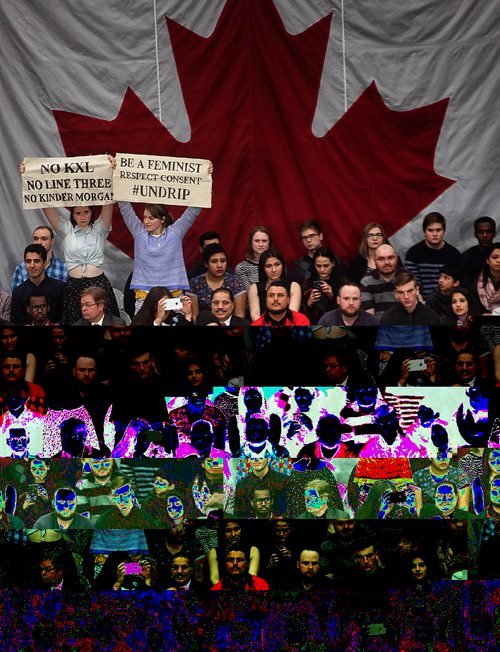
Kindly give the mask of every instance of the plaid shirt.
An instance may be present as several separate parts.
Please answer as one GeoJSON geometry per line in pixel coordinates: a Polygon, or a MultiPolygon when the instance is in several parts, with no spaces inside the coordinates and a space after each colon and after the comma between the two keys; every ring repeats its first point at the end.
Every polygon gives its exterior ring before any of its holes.
{"type": "MultiPolygon", "coordinates": [[[[68,278],[68,272],[66,264],[63,260],[53,255],[50,263],[45,272],[47,276],[59,281],[66,282],[68,278]]],[[[12,290],[28,279],[28,275],[24,263],[24,262],[18,264],[12,278],[12,290]]]]}

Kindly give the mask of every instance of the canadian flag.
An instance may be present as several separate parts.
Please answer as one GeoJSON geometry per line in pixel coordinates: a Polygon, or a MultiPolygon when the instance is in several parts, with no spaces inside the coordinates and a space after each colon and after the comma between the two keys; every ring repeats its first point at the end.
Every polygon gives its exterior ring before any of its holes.
{"type": "MultiPolygon", "coordinates": [[[[500,7],[490,0],[414,0],[410,3],[336,0],[138,0],[134,2],[87,0],[20,0],[0,3],[0,30],[4,56],[0,72],[2,83],[2,187],[0,213],[4,259],[0,282],[6,289],[33,227],[45,221],[40,213],[22,210],[18,162],[25,156],[55,156],[123,152],[208,158],[214,162],[214,201],[185,239],[185,257],[191,262],[198,256],[196,238],[204,230],[219,230],[234,264],[244,256],[247,232],[258,223],[270,227],[274,242],[290,261],[302,252],[295,227],[304,219],[317,218],[322,222],[326,242],[341,256],[355,255],[362,226],[373,219],[383,224],[400,254],[421,237],[421,215],[439,209],[448,219],[447,240],[462,250],[474,243],[471,222],[480,214],[495,217],[498,210],[500,57],[500,7]]],[[[130,237],[117,210],[105,257],[105,271],[119,288],[132,265],[130,237]]]]}

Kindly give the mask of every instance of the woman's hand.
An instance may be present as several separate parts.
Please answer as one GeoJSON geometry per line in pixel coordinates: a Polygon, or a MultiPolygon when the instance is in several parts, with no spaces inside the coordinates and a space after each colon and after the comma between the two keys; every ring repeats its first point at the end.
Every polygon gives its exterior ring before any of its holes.
{"type": "Polygon", "coordinates": [[[325,295],[330,299],[333,299],[333,290],[331,286],[326,282],[325,281],[321,281],[321,293],[325,295]]]}
{"type": "Polygon", "coordinates": [[[19,166],[19,171],[21,175],[25,173],[26,169],[26,167],[24,161],[21,161],[20,165],[19,166]]]}
{"type": "Polygon", "coordinates": [[[107,157],[113,170],[116,169],[117,165],[116,161],[116,157],[112,156],[113,155],[106,154],[107,157]]]}
{"type": "Polygon", "coordinates": [[[116,581],[115,586],[117,585],[121,586],[123,583],[125,575],[125,562],[123,562],[118,565],[117,570],[117,577],[116,581]]]}
{"type": "Polygon", "coordinates": [[[182,305],[181,310],[185,317],[188,321],[192,321],[192,302],[191,298],[187,295],[185,295],[181,297],[182,305]]]}
{"type": "Polygon", "coordinates": [[[409,375],[410,371],[409,367],[411,358],[408,358],[403,361],[401,369],[401,376],[399,380],[399,386],[405,386],[407,382],[409,375]]]}
{"type": "Polygon", "coordinates": [[[311,292],[307,302],[307,306],[311,307],[317,302],[320,300],[322,294],[319,290],[315,289],[314,288],[311,292]]]}
{"type": "Polygon", "coordinates": [[[166,296],[165,298],[160,299],[157,304],[156,313],[154,321],[154,325],[159,326],[164,320],[169,312],[165,308],[165,304],[166,296]]]}

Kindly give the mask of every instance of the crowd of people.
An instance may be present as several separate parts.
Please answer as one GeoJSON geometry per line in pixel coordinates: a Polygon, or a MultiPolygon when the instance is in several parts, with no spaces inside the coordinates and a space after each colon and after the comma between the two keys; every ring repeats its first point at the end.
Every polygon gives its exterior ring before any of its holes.
{"type": "MultiPolygon", "coordinates": [[[[187,270],[181,243],[201,211],[190,207],[175,221],[164,205],[147,205],[141,220],[131,205],[120,201],[119,210],[134,239],[134,269],[123,288],[113,288],[105,274],[104,244],[112,225],[113,206],[44,211],[49,224],[36,227],[13,276],[11,292],[0,291],[0,587],[14,604],[18,590],[65,597],[75,593],[93,604],[109,591],[114,605],[120,598],[151,614],[140,602],[149,599],[166,618],[164,628],[147,619],[147,643],[129,630],[131,649],[224,649],[232,639],[256,650],[303,644],[305,628],[313,649],[426,649],[438,643],[456,649],[471,635],[463,626],[473,585],[456,581],[500,579],[497,550],[500,539],[500,430],[496,384],[500,383],[500,245],[495,243],[495,220],[480,216],[473,225],[478,245],[462,253],[445,241],[446,219],[436,211],[423,218],[423,239],[404,252],[394,250],[381,224],[369,223],[363,230],[358,255],[348,262],[337,257],[333,240],[314,219],[298,226],[304,254],[287,262],[267,225],[252,228],[244,261],[233,260],[219,233],[208,231],[199,236],[201,262],[187,270]],[[63,259],[52,251],[58,236],[63,259]],[[284,617],[276,618],[275,592],[284,617]]],[[[29,641],[40,649],[56,640],[55,620],[38,614],[29,641]]]]}
{"type": "Polygon", "coordinates": [[[335,254],[332,240],[317,220],[306,220],[297,227],[304,254],[294,261],[285,260],[267,225],[256,225],[249,233],[245,260],[233,261],[218,232],[208,230],[199,236],[201,262],[187,270],[182,249],[183,238],[196,221],[201,209],[190,207],[175,221],[165,205],[147,204],[141,219],[128,202],[118,202],[121,215],[134,240],[133,272],[117,295],[104,272],[104,244],[111,230],[113,205],[103,206],[100,212],[94,207],[73,207],[68,214],[52,207],[43,209],[49,225],[40,225],[32,231],[33,242],[25,247],[24,258],[13,272],[11,294],[2,289],[0,318],[9,323],[25,325],[108,325],[126,323],[141,325],[225,325],[283,326],[336,325],[430,326],[441,324],[469,327],[477,315],[500,315],[500,243],[495,243],[496,221],[489,216],[478,217],[473,224],[478,245],[461,252],[445,241],[446,218],[436,211],[425,215],[422,225],[423,239],[404,252],[395,251],[380,223],[369,223],[363,229],[358,255],[346,262],[335,254]],[[52,252],[57,235],[63,254],[62,260],[52,252]]]}

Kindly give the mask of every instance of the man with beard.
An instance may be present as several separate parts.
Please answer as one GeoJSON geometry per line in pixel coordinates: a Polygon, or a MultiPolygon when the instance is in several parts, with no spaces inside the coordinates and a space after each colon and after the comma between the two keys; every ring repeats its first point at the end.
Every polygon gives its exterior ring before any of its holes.
{"type": "Polygon", "coordinates": [[[312,590],[331,589],[333,585],[331,580],[322,574],[320,560],[320,554],[316,549],[311,549],[306,546],[299,551],[298,559],[296,563],[298,572],[298,576],[293,587],[295,589],[308,591],[312,590]]]}
{"type": "Polygon", "coordinates": [[[325,572],[327,576],[338,581],[343,581],[352,573],[355,563],[352,553],[352,545],[358,533],[359,527],[359,523],[352,519],[343,518],[341,519],[336,519],[329,525],[326,538],[321,545],[321,552],[325,560],[325,572]]]}
{"type": "Polygon", "coordinates": [[[140,506],[137,500],[133,489],[128,479],[121,475],[117,475],[112,480],[109,486],[110,492],[109,497],[113,506],[103,513],[98,519],[95,526],[98,529],[144,529],[157,527],[155,520],[140,506]]]}
{"type": "Polygon", "coordinates": [[[266,520],[273,518],[274,514],[273,515],[274,502],[273,497],[269,488],[262,488],[258,489],[254,489],[250,502],[251,514],[255,519],[266,520]]]}
{"type": "Polygon", "coordinates": [[[248,590],[268,590],[269,586],[266,581],[259,577],[248,574],[248,561],[246,552],[235,547],[226,548],[225,563],[225,577],[211,588],[212,591],[217,590],[250,591],[248,590]]]}
{"type": "Polygon", "coordinates": [[[475,517],[466,510],[458,508],[458,490],[455,483],[447,480],[440,483],[436,486],[435,497],[435,505],[425,504],[420,511],[420,518],[429,519],[448,519],[471,520],[475,517]]]}
{"type": "Polygon", "coordinates": [[[294,311],[289,308],[290,302],[290,284],[286,281],[272,281],[269,285],[266,292],[266,311],[256,321],[252,322],[251,326],[309,326],[310,322],[308,318],[300,312],[294,311]]]}
{"type": "Polygon", "coordinates": [[[337,297],[337,303],[339,307],[322,315],[317,325],[324,326],[341,326],[345,327],[360,326],[376,326],[378,322],[375,316],[361,309],[361,288],[357,283],[351,282],[347,282],[339,286],[337,297]]]}
{"type": "Polygon", "coordinates": [[[91,522],[95,525],[99,517],[110,507],[109,490],[110,484],[114,474],[115,467],[115,463],[113,459],[89,459],[83,462],[90,468],[90,474],[84,476],[76,483],[77,507],[78,513],[86,513],[89,515],[91,522]]]}
{"type": "Polygon", "coordinates": [[[286,509],[286,488],[288,481],[287,476],[272,469],[269,467],[270,458],[266,457],[261,459],[250,459],[249,463],[251,472],[236,483],[234,512],[237,518],[247,518],[250,514],[251,501],[255,496],[255,491],[265,490],[269,490],[274,498],[273,506],[277,514],[283,514],[286,509]]]}
{"type": "Polygon", "coordinates": [[[8,409],[9,399],[18,397],[22,398],[27,408],[41,413],[45,413],[45,390],[39,385],[25,380],[26,367],[25,364],[25,357],[15,352],[7,352],[1,359],[0,398],[0,410],[2,414],[8,409]]]}
{"type": "Polygon", "coordinates": [[[94,529],[94,524],[88,519],[82,516],[76,512],[77,502],[76,494],[74,489],[70,487],[60,487],[55,491],[52,503],[54,511],[39,518],[34,525],[34,529],[49,529],[53,530],[64,529],[94,529]]]}
{"type": "Polygon", "coordinates": [[[378,247],[375,252],[375,263],[376,269],[367,272],[361,280],[362,298],[362,309],[365,310],[380,319],[388,309],[397,304],[398,300],[394,294],[394,281],[397,275],[405,269],[398,265],[398,256],[394,248],[387,243],[378,247]]]}

